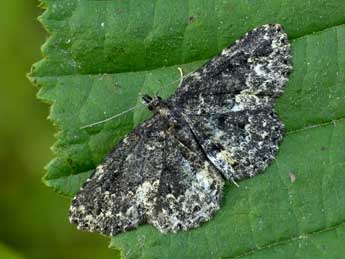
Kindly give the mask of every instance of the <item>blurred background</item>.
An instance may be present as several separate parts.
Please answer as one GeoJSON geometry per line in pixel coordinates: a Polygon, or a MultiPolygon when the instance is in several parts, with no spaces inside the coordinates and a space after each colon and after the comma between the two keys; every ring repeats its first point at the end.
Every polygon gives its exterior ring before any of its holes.
{"type": "Polygon", "coordinates": [[[38,0],[16,0],[14,1],[2,1],[0,11],[0,73],[1,77],[0,106],[0,259],[26,258],[31,259],[70,259],[74,258],[83,259],[95,258],[100,259],[110,258],[114,259],[118,257],[118,252],[107,248],[109,239],[96,235],[78,231],[68,221],[68,209],[70,200],[55,193],[50,189],[44,186],[41,179],[45,172],[43,168],[52,157],[50,147],[54,142],[54,130],[51,123],[46,120],[48,113],[48,105],[40,103],[35,96],[37,89],[31,85],[26,76],[32,64],[41,58],[40,47],[48,36],[36,18],[42,11],[38,6],[38,0]]]}

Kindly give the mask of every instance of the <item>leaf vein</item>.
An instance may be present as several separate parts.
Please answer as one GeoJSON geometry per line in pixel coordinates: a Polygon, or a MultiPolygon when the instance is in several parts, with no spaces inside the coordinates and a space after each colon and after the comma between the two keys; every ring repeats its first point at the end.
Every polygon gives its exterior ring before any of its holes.
{"type": "Polygon", "coordinates": [[[259,251],[270,249],[270,248],[280,246],[296,241],[306,239],[311,239],[313,235],[320,234],[326,232],[335,231],[345,226],[345,221],[344,221],[340,223],[332,226],[307,233],[277,242],[274,242],[267,244],[264,246],[246,251],[239,255],[232,257],[222,258],[225,259],[234,259],[243,258],[247,256],[249,256],[259,251]]]}

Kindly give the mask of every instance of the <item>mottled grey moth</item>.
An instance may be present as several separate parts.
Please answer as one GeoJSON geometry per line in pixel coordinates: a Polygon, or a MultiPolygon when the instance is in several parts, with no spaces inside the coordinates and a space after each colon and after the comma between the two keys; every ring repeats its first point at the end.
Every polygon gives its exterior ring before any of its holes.
{"type": "Polygon", "coordinates": [[[144,95],[143,99],[154,116],[137,127],[124,138],[96,169],[74,198],[70,210],[70,221],[80,229],[99,232],[106,235],[113,235],[136,228],[141,224],[150,223],[162,232],[176,232],[197,227],[202,223],[209,220],[220,207],[223,185],[226,180],[235,181],[254,176],[263,171],[274,158],[283,135],[284,127],[274,111],[275,100],[282,92],[292,66],[290,45],[286,34],[280,25],[272,24],[256,28],[198,69],[186,77],[174,94],[165,100],[144,95]]]}

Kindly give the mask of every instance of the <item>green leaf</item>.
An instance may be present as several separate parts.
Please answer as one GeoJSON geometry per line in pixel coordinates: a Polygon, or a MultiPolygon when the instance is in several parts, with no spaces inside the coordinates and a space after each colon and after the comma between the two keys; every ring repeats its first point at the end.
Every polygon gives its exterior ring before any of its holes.
{"type": "Polygon", "coordinates": [[[23,257],[19,255],[16,251],[14,251],[1,243],[0,244],[0,258],[5,259],[23,259],[23,257]]]}
{"type": "Polygon", "coordinates": [[[56,157],[47,167],[46,183],[61,193],[72,196],[109,151],[124,135],[150,114],[143,109],[138,109],[119,118],[91,128],[80,130],[81,126],[109,117],[139,103],[139,92],[154,94],[157,90],[163,97],[171,94],[178,83],[179,75],[177,67],[181,66],[186,73],[193,70],[252,28],[269,22],[283,24],[292,42],[294,70],[285,92],[278,101],[277,110],[288,131],[281,146],[279,156],[263,175],[240,182],[240,188],[226,186],[222,208],[212,220],[195,230],[173,234],[163,235],[150,226],[144,226],[136,230],[112,238],[111,246],[121,249],[124,258],[143,258],[148,259],[177,258],[340,258],[343,254],[345,210],[345,179],[343,175],[345,134],[345,25],[345,5],[341,0],[285,1],[271,0],[243,1],[227,0],[155,1],[151,0],[131,1],[44,0],[47,10],[40,19],[52,35],[42,49],[46,58],[34,65],[31,76],[32,80],[41,87],[38,95],[41,100],[52,104],[50,119],[58,126],[57,142],[53,147],[56,157]]]}

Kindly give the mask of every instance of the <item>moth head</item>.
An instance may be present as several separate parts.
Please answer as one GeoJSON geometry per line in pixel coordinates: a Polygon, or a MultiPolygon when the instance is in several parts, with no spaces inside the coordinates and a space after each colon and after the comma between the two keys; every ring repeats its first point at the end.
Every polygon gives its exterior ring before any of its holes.
{"type": "Polygon", "coordinates": [[[153,112],[159,112],[160,109],[164,106],[166,106],[163,103],[162,98],[158,96],[154,98],[148,95],[143,95],[143,102],[147,105],[149,110],[153,112]]]}
{"type": "Polygon", "coordinates": [[[145,95],[142,96],[143,102],[148,105],[150,104],[153,99],[151,96],[145,94],[145,95]]]}

